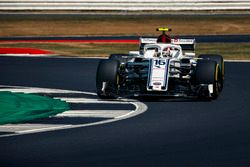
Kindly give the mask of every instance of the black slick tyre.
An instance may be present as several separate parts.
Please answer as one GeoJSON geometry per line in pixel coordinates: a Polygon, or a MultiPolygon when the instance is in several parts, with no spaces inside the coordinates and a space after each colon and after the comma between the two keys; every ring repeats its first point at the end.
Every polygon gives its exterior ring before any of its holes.
{"type": "Polygon", "coordinates": [[[211,60],[216,62],[219,66],[219,86],[218,84],[219,88],[220,93],[223,89],[224,85],[224,81],[225,69],[224,60],[222,56],[221,55],[213,54],[201,54],[203,55],[199,55],[199,58],[206,60],[211,60]]]}
{"type": "Polygon", "coordinates": [[[102,60],[99,62],[96,74],[96,85],[97,95],[101,98],[115,98],[116,90],[117,92],[118,81],[119,77],[118,76],[119,63],[117,60],[113,60],[107,59],[109,60],[102,60]],[[103,87],[104,85],[102,84],[105,84],[105,87],[103,87]]]}
{"type": "MultiPolygon", "coordinates": [[[[205,60],[198,60],[197,63],[195,75],[196,84],[199,85],[208,85],[212,84],[213,86],[213,93],[211,94],[211,98],[214,99],[215,99],[218,97],[219,93],[219,66],[215,61],[205,60]]],[[[200,96],[200,97],[204,98],[206,95],[207,94],[203,92],[199,92],[200,96]]],[[[206,89],[205,91],[207,91],[206,89]]]]}

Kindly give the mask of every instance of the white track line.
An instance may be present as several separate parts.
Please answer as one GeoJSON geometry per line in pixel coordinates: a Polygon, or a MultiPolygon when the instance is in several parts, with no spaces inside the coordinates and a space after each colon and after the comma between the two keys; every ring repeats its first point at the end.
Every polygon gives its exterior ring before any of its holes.
{"type": "MultiPolygon", "coordinates": [[[[13,86],[7,86],[11,88],[0,88],[0,91],[9,91],[19,93],[17,92],[32,93],[63,93],[61,94],[65,93],[67,94],[74,93],[80,93],[90,95],[96,95],[96,93],[89,92],[77,91],[65,90],[57,89],[41,88],[34,88],[13,86]]],[[[5,87],[4,85],[0,85],[0,87],[5,87]]]]}
{"type": "Polygon", "coordinates": [[[19,133],[23,131],[26,131],[31,130],[30,127],[32,127],[32,131],[33,130],[37,130],[45,128],[50,128],[48,127],[52,128],[65,126],[65,124],[56,124],[58,125],[52,124],[33,124],[28,123],[24,124],[13,124],[1,125],[0,127],[0,131],[9,132],[14,132],[19,133]]]}
{"type": "Polygon", "coordinates": [[[127,110],[71,110],[58,114],[54,117],[79,117],[100,118],[112,118],[119,117],[121,115],[125,115],[129,113],[131,111],[127,110]]]}
{"type": "Polygon", "coordinates": [[[136,101],[132,102],[129,103],[136,105],[136,110],[132,111],[129,113],[125,115],[118,117],[114,119],[110,119],[102,121],[91,123],[76,125],[67,125],[56,127],[52,127],[42,128],[34,130],[19,131],[18,134],[3,135],[1,136],[0,137],[6,137],[10,136],[21,135],[33,133],[36,133],[50,131],[62,130],[76,128],[86,127],[100,125],[114,122],[130,118],[138,115],[143,113],[147,111],[148,108],[147,107],[144,103],[136,101]]]}

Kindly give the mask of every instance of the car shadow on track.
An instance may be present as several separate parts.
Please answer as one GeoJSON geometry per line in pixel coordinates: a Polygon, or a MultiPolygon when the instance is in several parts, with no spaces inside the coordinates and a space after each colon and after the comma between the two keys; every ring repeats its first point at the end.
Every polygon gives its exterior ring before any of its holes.
{"type": "Polygon", "coordinates": [[[154,96],[152,97],[134,97],[130,99],[134,99],[142,102],[209,102],[213,101],[211,99],[203,98],[191,97],[187,98],[179,97],[174,97],[176,98],[170,97],[154,96]]]}

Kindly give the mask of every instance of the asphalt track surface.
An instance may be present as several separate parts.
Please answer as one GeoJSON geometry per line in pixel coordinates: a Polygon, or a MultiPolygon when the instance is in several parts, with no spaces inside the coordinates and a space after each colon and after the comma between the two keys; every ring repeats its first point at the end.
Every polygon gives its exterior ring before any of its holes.
{"type": "MultiPolygon", "coordinates": [[[[0,42],[18,42],[16,41],[23,42],[120,42],[130,42],[134,43],[139,42],[139,40],[140,36],[66,36],[62,37],[0,37],[0,42]]],[[[188,38],[192,39],[195,38],[197,43],[215,43],[219,42],[232,43],[239,43],[250,42],[250,35],[195,35],[191,36],[177,36],[172,38],[188,38]]],[[[145,36],[143,37],[148,37],[155,38],[155,36],[145,36]]]]}
{"type": "MultiPolygon", "coordinates": [[[[121,121],[97,126],[55,131],[2,138],[0,138],[0,166],[82,166],[125,166],[137,166],[202,167],[250,167],[250,123],[249,96],[250,75],[249,71],[250,67],[250,63],[226,63],[225,86],[221,95],[216,101],[193,101],[168,99],[164,100],[151,98],[143,101],[148,107],[148,111],[136,117],[121,121]]],[[[0,57],[0,85],[12,85],[55,88],[61,89],[80,90],[91,92],[95,92],[95,71],[99,59],[49,58],[0,57]]]]}

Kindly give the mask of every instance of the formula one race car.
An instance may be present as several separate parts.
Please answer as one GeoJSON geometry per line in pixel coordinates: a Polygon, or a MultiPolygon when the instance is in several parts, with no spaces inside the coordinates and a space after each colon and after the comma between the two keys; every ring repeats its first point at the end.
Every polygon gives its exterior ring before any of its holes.
{"type": "MultiPolygon", "coordinates": [[[[216,99],[223,88],[224,78],[224,64],[223,57],[219,55],[209,55],[203,54],[196,57],[194,52],[195,44],[195,39],[171,39],[171,42],[159,42],[159,39],[155,38],[140,38],[140,51],[132,51],[128,54],[111,54],[109,58],[100,61],[97,69],[96,78],[96,83],[97,93],[100,98],[115,98],[121,96],[160,96],[183,97],[196,97],[201,98],[216,99]]],[[[160,28],[163,32],[170,30],[165,28],[160,28]]]]}

